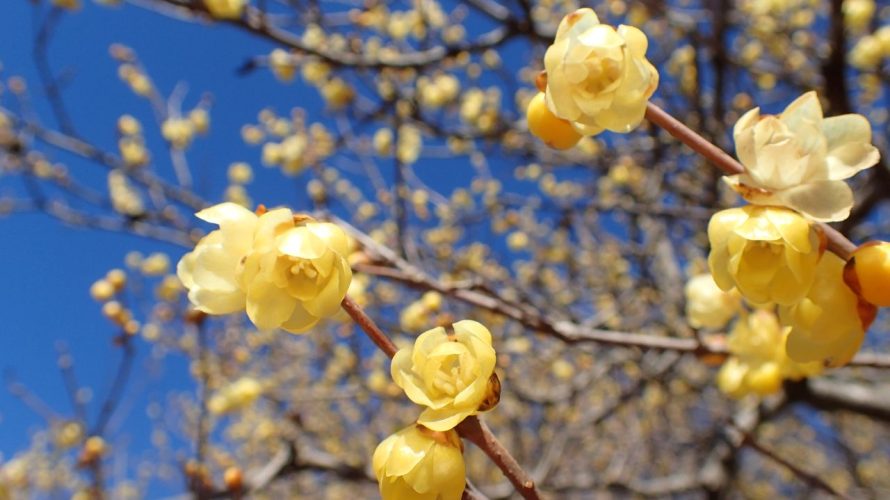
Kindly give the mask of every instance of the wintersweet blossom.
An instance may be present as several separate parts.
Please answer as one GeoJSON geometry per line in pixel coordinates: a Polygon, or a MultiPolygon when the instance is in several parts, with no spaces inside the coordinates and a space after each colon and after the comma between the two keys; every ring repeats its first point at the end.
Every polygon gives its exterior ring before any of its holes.
{"type": "Polygon", "coordinates": [[[720,390],[732,397],[740,397],[750,394],[767,395],[780,391],[783,379],[798,380],[805,377],[818,374],[821,370],[821,365],[817,363],[796,363],[785,354],[785,340],[788,335],[789,328],[782,328],[775,314],[771,310],[758,309],[742,318],[735,326],[727,339],[727,343],[731,356],[723,365],[717,376],[717,383],[720,390]]]}
{"type": "Polygon", "coordinates": [[[712,216],[708,228],[711,250],[708,261],[711,272],[716,283],[722,290],[728,291],[735,287],[751,303],[761,305],[773,302],[784,305],[794,304],[806,295],[815,277],[816,267],[823,250],[820,235],[810,222],[795,212],[784,208],[755,206],[748,206],[720,211],[712,216]]]}
{"type": "Polygon", "coordinates": [[[466,482],[466,472],[460,439],[455,430],[433,431],[420,425],[413,425],[399,431],[383,440],[375,450],[372,460],[372,468],[379,483],[379,490],[383,500],[457,500],[461,498],[466,482]]]}
{"type": "Polygon", "coordinates": [[[554,42],[545,53],[544,64],[547,76],[546,93],[547,106],[558,117],[572,122],[577,130],[584,135],[593,135],[605,130],[626,133],[638,126],[644,116],[648,100],[657,88],[659,78],[657,70],[645,57],[648,41],[644,33],[634,27],[622,25],[617,29],[601,24],[592,9],[584,8],[571,13],[560,22],[554,42]]]}
{"type": "Polygon", "coordinates": [[[815,280],[807,296],[794,305],[781,307],[779,312],[782,323],[792,328],[787,338],[786,349],[789,357],[799,362],[819,361],[826,366],[835,367],[848,363],[859,349],[864,339],[866,330],[875,317],[876,309],[873,305],[863,302],[843,282],[844,261],[832,253],[826,253],[819,263],[815,280]]]}
{"type": "Polygon", "coordinates": [[[468,319],[453,324],[453,334],[442,327],[432,329],[418,336],[413,346],[399,350],[392,359],[391,376],[413,402],[426,407],[418,419],[418,423],[437,431],[445,431],[454,427],[467,417],[490,408],[494,403],[480,409],[492,396],[489,387],[496,361],[496,353],[492,346],[491,333],[480,323],[468,319]]]}
{"type": "Polygon", "coordinates": [[[208,409],[215,414],[223,414],[228,413],[248,407],[256,401],[263,392],[262,385],[256,379],[249,377],[243,377],[224,387],[211,396],[208,402],[208,409]]]}
{"type": "Polygon", "coordinates": [[[718,287],[713,278],[708,272],[692,277],[685,286],[686,304],[686,314],[689,324],[695,328],[721,328],[741,310],[741,297],[735,289],[728,292],[718,287]]]}
{"type": "Polygon", "coordinates": [[[296,216],[287,208],[271,210],[259,216],[237,204],[226,202],[198,212],[197,217],[221,227],[200,240],[194,250],[183,257],[177,267],[177,274],[189,292],[189,299],[199,310],[211,314],[226,314],[245,310],[253,323],[260,329],[281,328],[295,334],[307,330],[324,318],[337,314],[353,274],[346,260],[349,244],[347,235],[335,224],[316,222],[301,216],[296,216]]]}
{"type": "Polygon", "coordinates": [[[879,152],[871,143],[871,126],[862,115],[850,114],[824,118],[820,102],[815,92],[808,92],[794,101],[778,116],[760,115],[758,107],[741,116],[734,129],[737,156],[745,168],[745,173],[725,178],[729,185],[751,203],[759,205],[775,205],[789,207],[816,221],[838,221],[847,218],[853,203],[852,189],[843,181],[879,161],[879,152]]]}
{"type": "Polygon", "coordinates": [[[248,0],[204,0],[204,3],[209,13],[214,17],[218,19],[238,19],[241,17],[248,0]]]}

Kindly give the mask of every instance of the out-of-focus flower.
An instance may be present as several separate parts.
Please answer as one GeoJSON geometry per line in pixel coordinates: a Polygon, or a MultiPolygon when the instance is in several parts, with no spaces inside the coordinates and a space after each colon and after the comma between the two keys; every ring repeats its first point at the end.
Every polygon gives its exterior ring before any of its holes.
{"type": "Polygon", "coordinates": [[[286,82],[292,81],[296,72],[297,66],[289,52],[283,49],[277,48],[270,53],[268,60],[268,64],[273,74],[279,81],[286,82]]]}
{"type": "Polygon", "coordinates": [[[241,17],[248,0],[204,0],[204,3],[209,13],[214,17],[218,19],[238,19],[241,17]]]}
{"type": "Polygon", "coordinates": [[[853,203],[852,189],[843,181],[879,161],[879,152],[871,143],[871,128],[864,116],[853,114],[824,118],[816,92],[809,92],[794,101],[779,116],[767,115],[761,116],[757,107],[741,117],[733,129],[737,154],[746,171],[742,174],[725,177],[730,186],[752,204],[787,206],[817,221],[838,221],[847,218],[853,203]]]}
{"type": "Polygon", "coordinates": [[[188,119],[176,118],[169,118],[163,122],[161,127],[162,135],[175,149],[184,149],[188,147],[192,140],[195,130],[193,124],[188,119]]]}
{"type": "Polygon", "coordinates": [[[722,290],[729,291],[735,286],[745,298],[753,304],[762,305],[773,302],[783,305],[794,304],[806,295],[815,277],[816,268],[822,252],[820,236],[810,222],[791,210],[775,207],[745,206],[721,211],[713,215],[707,228],[711,249],[708,262],[714,280],[722,290]]]}
{"type": "Polygon", "coordinates": [[[685,287],[686,303],[686,315],[690,325],[695,328],[721,328],[741,310],[741,296],[734,290],[727,292],[720,289],[715,282],[712,276],[708,273],[703,273],[695,276],[688,281],[685,287]]]}
{"type": "Polygon", "coordinates": [[[210,124],[210,116],[208,110],[204,108],[195,108],[189,112],[188,119],[194,131],[199,134],[205,134],[208,132],[210,124]]]}
{"type": "Polygon", "coordinates": [[[57,7],[59,7],[68,10],[77,10],[81,8],[80,0],[52,0],[52,4],[57,7]]]}
{"type": "MultiPolygon", "coordinates": [[[[393,379],[406,393],[413,402],[426,407],[417,422],[433,430],[444,431],[453,428],[468,416],[476,414],[484,403],[495,396],[490,393],[489,382],[494,372],[496,354],[491,344],[491,334],[482,324],[469,320],[464,320],[453,324],[453,333],[447,332],[445,328],[437,327],[418,336],[413,346],[399,350],[393,358],[391,372],[393,379]]],[[[495,402],[488,406],[480,411],[488,410],[495,402]]]]}
{"type": "Polygon", "coordinates": [[[845,25],[852,30],[861,30],[867,28],[873,17],[876,8],[874,0],[844,0],[842,6],[842,10],[844,17],[845,25]]]}
{"type": "Polygon", "coordinates": [[[769,310],[757,309],[737,323],[727,340],[728,348],[732,355],[724,364],[717,376],[717,384],[721,391],[733,397],[740,397],[750,394],[767,395],[780,391],[783,379],[798,380],[805,377],[818,374],[821,370],[820,363],[796,363],[785,354],[785,340],[788,335],[789,328],[782,328],[775,314],[769,310]]]}
{"type": "Polygon", "coordinates": [[[380,493],[384,500],[457,500],[461,498],[466,482],[466,474],[460,439],[455,430],[433,431],[420,425],[412,425],[386,438],[375,450],[372,460],[372,468],[378,481],[380,493]]]}
{"type": "Polygon", "coordinates": [[[429,325],[430,319],[436,312],[440,310],[442,303],[442,295],[434,291],[428,291],[420,299],[411,303],[403,309],[400,315],[400,325],[403,330],[407,332],[415,332],[421,330],[429,325]]]}
{"type": "Polygon", "coordinates": [[[890,307],[890,243],[881,241],[873,241],[865,244],[856,249],[847,263],[844,273],[844,281],[853,291],[869,303],[882,307],[890,307]]]}
{"type": "Polygon", "coordinates": [[[862,344],[867,329],[876,315],[876,307],[861,301],[845,284],[843,279],[844,261],[832,253],[828,253],[822,257],[818,266],[815,280],[807,296],[794,305],[780,307],[779,312],[783,324],[792,327],[787,339],[786,351],[789,357],[798,362],[818,361],[826,366],[835,367],[844,365],[851,360],[862,344]]]}
{"type": "Polygon", "coordinates": [[[246,408],[254,403],[263,392],[262,385],[255,379],[248,377],[243,377],[224,387],[211,396],[207,404],[210,411],[215,414],[223,414],[246,408]]]}
{"type": "Polygon", "coordinates": [[[189,299],[199,310],[211,314],[227,314],[245,309],[252,322],[260,329],[281,328],[297,334],[309,329],[322,319],[337,314],[353,274],[346,260],[348,253],[348,236],[334,224],[317,222],[296,216],[288,209],[271,210],[259,216],[239,205],[227,202],[198,212],[197,217],[221,227],[200,240],[194,250],[184,256],[177,266],[177,273],[189,293],[189,299]]]}
{"type": "Polygon", "coordinates": [[[121,214],[132,217],[142,216],[145,212],[144,204],[140,193],[132,184],[125,173],[118,169],[109,171],[107,179],[108,186],[112,207],[115,211],[121,214]]]}
{"type": "Polygon", "coordinates": [[[546,105],[544,93],[540,91],[529,103],[526,114],[529,131],[549,146],[555,149],[564,150],[572,147],[583,137],[574,128],[570,122],[562,119],[553,114],[546,105]]]}
{"type": "Polygon", "coordinates": [[[622,25],[617,29],[601,24],[592,9],[584,8],[566,16],[559,25],[555,40],[546,52],[544,63],[547,74],[546,97],[547,106],[557,117],[573,122],[577,130],[585,135],[593,135],[605,130],[626,133],[637,127],[643,118],[648,100],[656,89],[659,81],[658,72],[645,56],[648,44],[646,36],[638,28],[622,25]]]}

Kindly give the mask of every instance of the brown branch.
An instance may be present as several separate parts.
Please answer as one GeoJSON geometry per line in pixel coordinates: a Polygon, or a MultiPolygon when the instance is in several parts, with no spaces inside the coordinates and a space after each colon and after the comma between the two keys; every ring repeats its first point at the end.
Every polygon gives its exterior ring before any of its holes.
{"type": "MultiPolygon", "coordinates": [[[[656,124],[688,146],[727,174],[732,175],[740,174],[745,172],[744,166],[720,148],[715,145],[656,105],[650,102],[647,106],[646,118],[656,124]]],[[[817,223],[824,233],[828,241],[828,249],[844,260],[848,260],[856,246],[838,231],[824,223],[817,223]]]]}
{"type": "Polygon", "coordinates": [[[492,433],[486,424],[473,415],[463,420],[456,428],[461,436],[474,444],[486,453],[486,454],[504,473],[513,485],[518,493],[525,499],[539,499],[540,497],[536,489],[535,483],[532,479],[506,450],[492,433]]]}

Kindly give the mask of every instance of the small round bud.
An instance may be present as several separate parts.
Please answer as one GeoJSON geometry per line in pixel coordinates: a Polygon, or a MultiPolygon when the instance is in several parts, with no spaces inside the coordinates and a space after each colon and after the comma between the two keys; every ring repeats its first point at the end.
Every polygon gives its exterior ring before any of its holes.
{"type": "Polygon", "coordinates": [[[243,475],[241,469],[235,466],[233,466],[226,469],[224,473],[224,482],[228,491],[240,491],[243,487],[243,475]]]}
{"type": "Polygon", "coordinates": [[[114,288],[116,291],[120,291],[125,286],[127,278],[126,274],[123,270],[119,269],[111,269],[107,274],[105,278],[114,288]]]}
{"type": "Polygon", "coordinates": [[[855,251],[847,263],[844,272],[844,280],[851,289],[869,303],[882,307],[890,307],[890,243],[874,241],[864,244],[855,251]]]}
{"type": "Polygon", "coordinates": [[[530,101],[527,110],[527,119],[529,131],[553,149],[564,150],[573,147],[582,137],[567,120],[560,119],[551,112],[546,105],[544,93],[540,92],[530,101]]]}

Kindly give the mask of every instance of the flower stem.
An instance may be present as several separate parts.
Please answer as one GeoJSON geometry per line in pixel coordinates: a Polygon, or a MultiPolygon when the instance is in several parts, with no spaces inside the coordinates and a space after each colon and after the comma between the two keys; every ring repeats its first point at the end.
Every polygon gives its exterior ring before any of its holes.
{"type": "Polygon", "coordinates": [[[480,420],[475,416],[469,416],[460,423],[456,428],[461,436],[474,444],[486,453],[486,454],[504,473],[513,485],[517,492],[524,498],[530,500],[540,500],[534,481],[502,446],[485,423],[480,420]]]}
{"type": "MultiPolygon", "coordinates": [[[[650,101],[647,105],[646,118],[660,127],[685,144],[728,175],[740,174],[745,172],[744,166],[731,156],[665,111],[650,101]]],[[[857,246],[838,231],[826,224],[821,222],[817,224],[826,236],[828,243],[828,249],[844,260],[848,259],[857,246]]]]}

